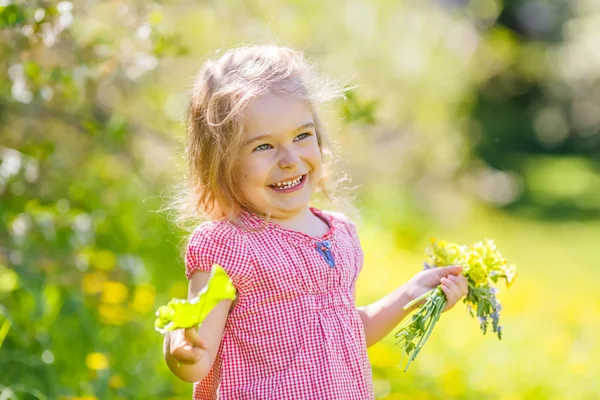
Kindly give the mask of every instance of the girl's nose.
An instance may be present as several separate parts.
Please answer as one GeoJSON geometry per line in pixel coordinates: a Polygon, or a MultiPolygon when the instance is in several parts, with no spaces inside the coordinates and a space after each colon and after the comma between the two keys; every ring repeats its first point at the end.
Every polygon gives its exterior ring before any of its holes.
{"type": "Polygon", "coordinates": [[[292,169],[296,168],[300,160],[298,154],[291,149],[282,148],[280,151],[280,156],[278,164],[280,168],[285,169],[292,169]]]}

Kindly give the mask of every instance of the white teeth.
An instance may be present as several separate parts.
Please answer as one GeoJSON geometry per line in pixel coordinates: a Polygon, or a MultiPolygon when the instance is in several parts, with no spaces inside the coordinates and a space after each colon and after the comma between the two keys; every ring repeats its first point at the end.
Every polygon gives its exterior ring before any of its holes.
{"type": "Polygon", "coordinates": [[[297,185],[301,182],[302,178],[302,176],[291,181],[283,182],[279,182],[271,186],[276,186],[274,187],[285,189],[293,187],[297,185]]]}

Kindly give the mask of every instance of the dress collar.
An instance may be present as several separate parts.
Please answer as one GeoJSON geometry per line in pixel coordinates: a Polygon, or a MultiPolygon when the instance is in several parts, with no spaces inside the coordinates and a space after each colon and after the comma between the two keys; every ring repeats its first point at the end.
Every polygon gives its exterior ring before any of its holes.
{"type": "Polygon", "coordinates": [[[327,240],[332,241],[336,227],[336,222],[331,214],[313,207],[309,207],[310,211],[316,216],[322,219],[329,225],[329,229],[327,233],[321,236],[312,236],[298,231],[287,229],[276,223],[265,219],[266,218],[247,210],[242,210],[239,214],[238,219],[241,224],[251,230],[259,230],[264,229],[279,232],[287,236],[295,238],[303,241],[314,242],[327,240]]]}

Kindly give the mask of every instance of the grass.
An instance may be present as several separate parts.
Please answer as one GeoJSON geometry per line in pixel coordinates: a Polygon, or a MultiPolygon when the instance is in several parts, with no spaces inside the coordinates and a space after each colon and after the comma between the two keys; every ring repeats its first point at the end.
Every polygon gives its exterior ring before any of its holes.
{"type": "MultiPolygon", "coordinates": [[[[600,328],[600,291],[596,288],[600,275],[595,247],[600,240],[600,223],[546,223],[515,218],[498,211],[478,209],[459,227],[430,232],[433,237],[464,243],[470,243],[487,237],[494,240],[508,261],[517,265],[519,275],[514,285],[508,289],[501,287],[499,298],[503,305],[501,323],[504,327],[502,342],[491,334],[481,335],[477,321],[469,316],[461,303],[443,315],[427,344],[406,374],[398,367],[401,354],[392,334],[368,350],[373,369],[377,399],[562,399],[566,398],[589,399],[600,398],[600,365],[594,361],[600,357],[600,343],[597,339],[600,328]]],[[[358,304],[364,304],[380,297],[402,284],[421,268],[425,253],[397,248],[392,233],[365,221],[360,230],[365,257],[365,266],[357,284],[358,304]]],[[[427,239],[422,240],[422,248],[427,247],[427,239]]]]}

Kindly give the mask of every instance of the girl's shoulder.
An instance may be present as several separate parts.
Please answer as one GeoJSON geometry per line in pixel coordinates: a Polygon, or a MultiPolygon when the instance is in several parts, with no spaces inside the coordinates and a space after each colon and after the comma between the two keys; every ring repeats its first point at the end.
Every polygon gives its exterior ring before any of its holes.
{"type": "Polygon", "coordinates": [[[186,274],[189,278],[193,272],[197,271],[210,272],[212,265],[216,263],[223,267],[232,278],[236,287],[240,284],[239,280],[243,277],[249,277],[251,270],[251,258],[243,236],[243,231],[228,221],[223,220],[206,222],[199,225],[190,236],[187,246],[185,259],[186,269],[186,274]]]}
{"type": "Polygon", "coordinates": [[[313,212],[321,213],[324,216],[329,220],[330,224],[334,226],[334,230],[338,236],[341,230],[355,242],[359,242],[358,233],[356,225],[352,219],[342,212],[336,211],[321,210],[313,208],[313,212]]]}
{"type": "Polygon", "coordinates": [[[320,210],[312,208],[313,210],[321,213],[328,218],[334,222],[337,226],[341,225],[347,232],[353,236],[356,235],[357,230],[356,225],[353,220],[344,213],[339,211],[320,210]]]}
{"type": "Polygon", "coordinates": [[[216,220],[214,221],[209,221],[202,223],[196,227],[190,237],[190,243],[201,240],[208,241],[213,241],[221,244],[238,239],[243,232],[228,220],[216,220]]]}
{"type": "Polygon", "coordinates": [[[345,214],[344,213],[339,211],[322,210],[314,209],[313,207],[313,210],[317,210],[324,214],[324,215],[331,216],[334,220],[339,221],[345,224],[354,224],[350,218],[345,214]]]}

